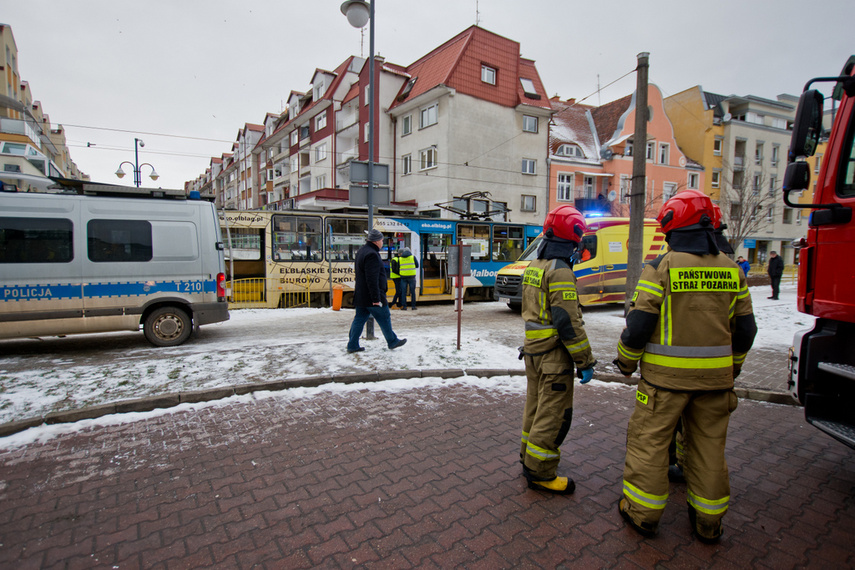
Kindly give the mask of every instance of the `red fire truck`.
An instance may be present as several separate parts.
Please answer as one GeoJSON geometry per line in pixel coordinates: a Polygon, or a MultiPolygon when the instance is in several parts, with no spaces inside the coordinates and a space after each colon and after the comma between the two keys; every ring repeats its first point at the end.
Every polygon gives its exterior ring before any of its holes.
{"type": "Polygon", "coordinates": [[[855,224],[852,213],[855,204],[855,61],[852,55],[839,77],[819,77],[808,82],[800,99],[794,126],[784,184],[784,201],[789,207],[811,209],[806,237],[795,243],[799,250],[798,310],[817,317],[814,328],[796,334],[790,356],[789,388],[794,398],[804,406],[807,421],[846,445],[855,448],[855,289],[855,224]],[[817,179],[812,204],[793,203],[791,193],[807,190],[810,185],[810,169],[805,159],[814,154],[823,134],[824,96],[811,86],[816,83],[833,83],[833,100],[839,101],[817,179]]]}

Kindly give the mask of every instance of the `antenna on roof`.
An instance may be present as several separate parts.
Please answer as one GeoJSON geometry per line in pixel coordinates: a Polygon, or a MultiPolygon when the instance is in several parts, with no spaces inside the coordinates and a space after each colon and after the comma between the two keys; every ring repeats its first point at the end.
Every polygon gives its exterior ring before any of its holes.
{"type": "Polygon", "coordinates": [[[600,95],[600,76],[601,75],[597,74],[597,86],[598,102],[598,106],[602,105],[601,104],[600,95]]]}
{"type": "Polygon", "coordinates": [[[475,24],[476,26],[480,25],[480,19],[479,2],[480,1],[476,0],[476,20],[475,24]]]}

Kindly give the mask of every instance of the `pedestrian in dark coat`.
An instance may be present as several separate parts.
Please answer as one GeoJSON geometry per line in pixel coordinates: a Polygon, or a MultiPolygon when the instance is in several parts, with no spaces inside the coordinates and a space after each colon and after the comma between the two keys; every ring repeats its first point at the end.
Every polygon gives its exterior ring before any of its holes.
{"type": "Polygon", "coordinates": [[[391,322],[391,315],[386,297],[387,286],[387,278],[379,251],[383,242],[383,233],[373,228],[367,235],[367,243],[359,249],[356,256],[354,271],[355,275],[354,298],[355,315],[351,325],[347,349],[348,353],[365,351],[358,343],[367,320],[372,316],[380,327],[389,348],[393,349],[402,346],[406,343],[406,339],[399,339],[392,329],[391,322]]]}
{"type": "Polygon", "coordinates": [[[767,299],[778,300],[780,283],[782,276],[784,267],[784,263],[782,259],[775,251],[771,251],[767,271],[771,281],[772,295],[767,299]]]}

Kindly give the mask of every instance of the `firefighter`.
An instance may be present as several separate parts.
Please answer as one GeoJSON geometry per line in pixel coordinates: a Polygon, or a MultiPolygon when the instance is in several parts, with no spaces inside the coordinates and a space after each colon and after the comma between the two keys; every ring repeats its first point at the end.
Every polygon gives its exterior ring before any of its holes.
{"type": "Polygon", "coordinates": [[[533,489],[559,494],[571,494],[576,487],[572,478],[556,475],[561,453],[559,448],[567,434],[572,421],[574,363],[583,384],[592,378],[595,362],[584,327],[576,287],[576,279],[572,269],[573,259],[586,228],[583,216],[573,206],[563,205],[548,213],[544,228],[544,236],[535,261],[524,271],[522,293],[522,316],[525,322],[525,342],[520,355],[526,362],[527,390],[523,419],[520,456],[528,486],[533,489]]]}
{"type": "MultiPolygon", "coordinates": [[[[669,464],[668,477],[670,481],[678,483],[685,483],[685,479],[683,471],[683,457],[684,453],[683,442],[683,427],[682,420],[678,419],[677,425],[671,445],[669,447],[669,464]]],[[[722,223],[722,215],[720,207],[713,203],[714,216],[713,221],[714,233],[717,246],[720,252],[730,255],[734,253],[733,249],[724,233],[728,226],[722,223]]]]}
{"type": "Polygon", "coordinates": [[[645,266],[633,296],[618,346],[618,357],[614,362],[625,376],[634,373],[640,360],[641,375],[636,394],[635,408],[627,429],[627,446],[620,514],[631,527],[645,536],[655,536],[668,496],[668,446],[680,417],[683,422],[683,466],[686,480],[689,517],[694,534],[704,542],[715,542],[722,536],[722,519],[728,507],[730,489],[724,452],[729,416],[738,404],[732,382],[739,373],[757,331],[745,277],[733,261],[719,251],[714,231],[715,212],[710,198],[696,190],[684,190],[666,203],[657,218],[669,246],[667,252],[645,266]]]}

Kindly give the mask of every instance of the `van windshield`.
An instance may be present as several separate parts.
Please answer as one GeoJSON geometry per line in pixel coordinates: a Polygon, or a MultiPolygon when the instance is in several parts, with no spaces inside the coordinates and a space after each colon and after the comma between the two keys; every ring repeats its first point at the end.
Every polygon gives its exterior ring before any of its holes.
{"type": "MultiPolygon", "coordinates": [[[[581,253],[578,261],[586,261],[596,256],[597,252],[597,235],[587,235],[583,237],[581,253]]],[[[538,236],[526,249],[522,254],[517,261],[532,261],[536,259],[538,249],[542,240],[542,236],[538,236]]]]}

